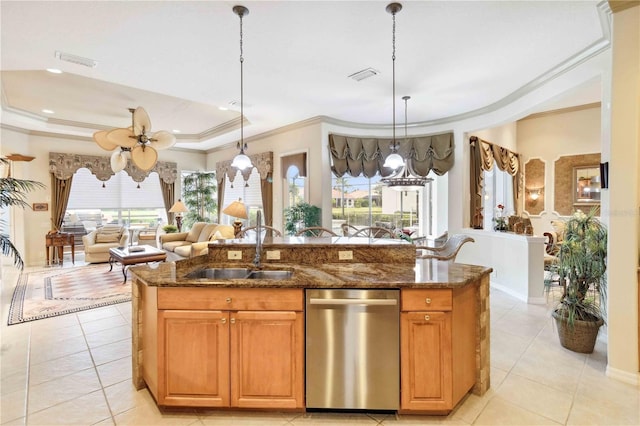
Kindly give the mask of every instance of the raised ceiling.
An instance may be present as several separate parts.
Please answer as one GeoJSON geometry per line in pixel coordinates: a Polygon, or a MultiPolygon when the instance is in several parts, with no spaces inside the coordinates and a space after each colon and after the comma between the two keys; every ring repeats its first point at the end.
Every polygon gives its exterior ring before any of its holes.
{"type": "MultiPolygon", "coordinates": [[[[239,21],[231,9],[237,2],[217,1],[1,1],[2,124],[27,129],[82,136],[104,128],[125,126],[130,120],[129,107],[143,106],[152,118],[153,129],[178,129],[178,147],[207,150],[233,142],[239,138],[239,21]],[[94,69],[56,59],[56,50],[97,61],[94,69]],[[49,74],[46,68],[60,68],[64,74],[49,74]]],[[[411,95],[410,123],[439,123],[499,107],[576,67],[603,67],[606,61],[584,61],[608,48],[605,7],[593,1],[406,1],[397,17],[397,52],[396,69],[398,120],[403,118],[401,95],[411,95]]],[[[388,125],[391,121],[391,15],[385,12],[386,1],[243,1],[251,12],[244,20],[245,138],[320,115],[359,124],[388,125]],[[346,77],[369,66],[381,73],[359,82],[346,77]]],[[[564,82],[568,97],[541,102],[540,109],[600,101],[599,81],[564,82]]],[[[585,75],[597,75],[598,70],[589,70],[585,75]]]]}

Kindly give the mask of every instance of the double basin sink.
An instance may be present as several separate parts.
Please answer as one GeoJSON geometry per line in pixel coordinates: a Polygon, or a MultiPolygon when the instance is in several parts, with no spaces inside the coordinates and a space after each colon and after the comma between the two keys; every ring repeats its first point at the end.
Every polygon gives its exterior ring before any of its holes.
{"type": "Polygon", "coordinates": [[[194,271],[186,275],[186,278],[199,279],[214,279],[218,280],[227,279],[264,279],[279,280],[291,278],[293,271],[283,270],[254,270],[246,268],[207,268],[194,271]]]}

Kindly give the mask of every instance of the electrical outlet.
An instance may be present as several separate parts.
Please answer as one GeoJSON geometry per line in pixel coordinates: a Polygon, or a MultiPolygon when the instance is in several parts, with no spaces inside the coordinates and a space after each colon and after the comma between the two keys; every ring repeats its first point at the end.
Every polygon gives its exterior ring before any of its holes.
{"type": "Polygon", "coordinates": [[[352,260],[353,258],[353,252],[351,251],[340,251],[338,252],[339,256],[339,260],[352,260]]]}
{"type": "Polygon", "coordinates": [[[280,251],[278,250],[270,250],[266,252],[266,259],[269,260],[280,260],[281,258],[280,251]]]}
{"type": "Polygon", "coordinates": [[[242,251],[231,251],[231,250],[227,252],[228,254],[228,259],[231,260],[241,260],[242,258],[242,251]]]}

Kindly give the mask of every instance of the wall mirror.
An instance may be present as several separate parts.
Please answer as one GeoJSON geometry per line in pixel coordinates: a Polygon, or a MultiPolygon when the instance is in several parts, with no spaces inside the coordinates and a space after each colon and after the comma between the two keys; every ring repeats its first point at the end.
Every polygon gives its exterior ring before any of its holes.
{"type": "Polygon", "coordinates": [[[574,187],[573,194],[573,201],[574,205],[595,205],[600,204],[601,181],[599,164],[591,166],[574,167],[573,180],[574,187]]]}

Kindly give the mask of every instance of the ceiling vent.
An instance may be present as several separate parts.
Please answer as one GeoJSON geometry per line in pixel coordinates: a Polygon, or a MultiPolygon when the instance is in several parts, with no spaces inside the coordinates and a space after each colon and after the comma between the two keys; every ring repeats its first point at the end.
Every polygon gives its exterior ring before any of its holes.
{"type": "Polygon", "coordinates": [[[97,61],[91,59],[78,56],[58,51],[55,51],[55,57],[60,60],[76,64],[85,66],[91,68],[95,68],[97,65],[97,61]]]}
{"type": "Polygon", "coordinates": [[[380,74],[380,72],[379,71],[372,68],[367,68],[352,74],[347,77],[351,78],[357,81],[361,81],[367,78],[380,74]]]}

